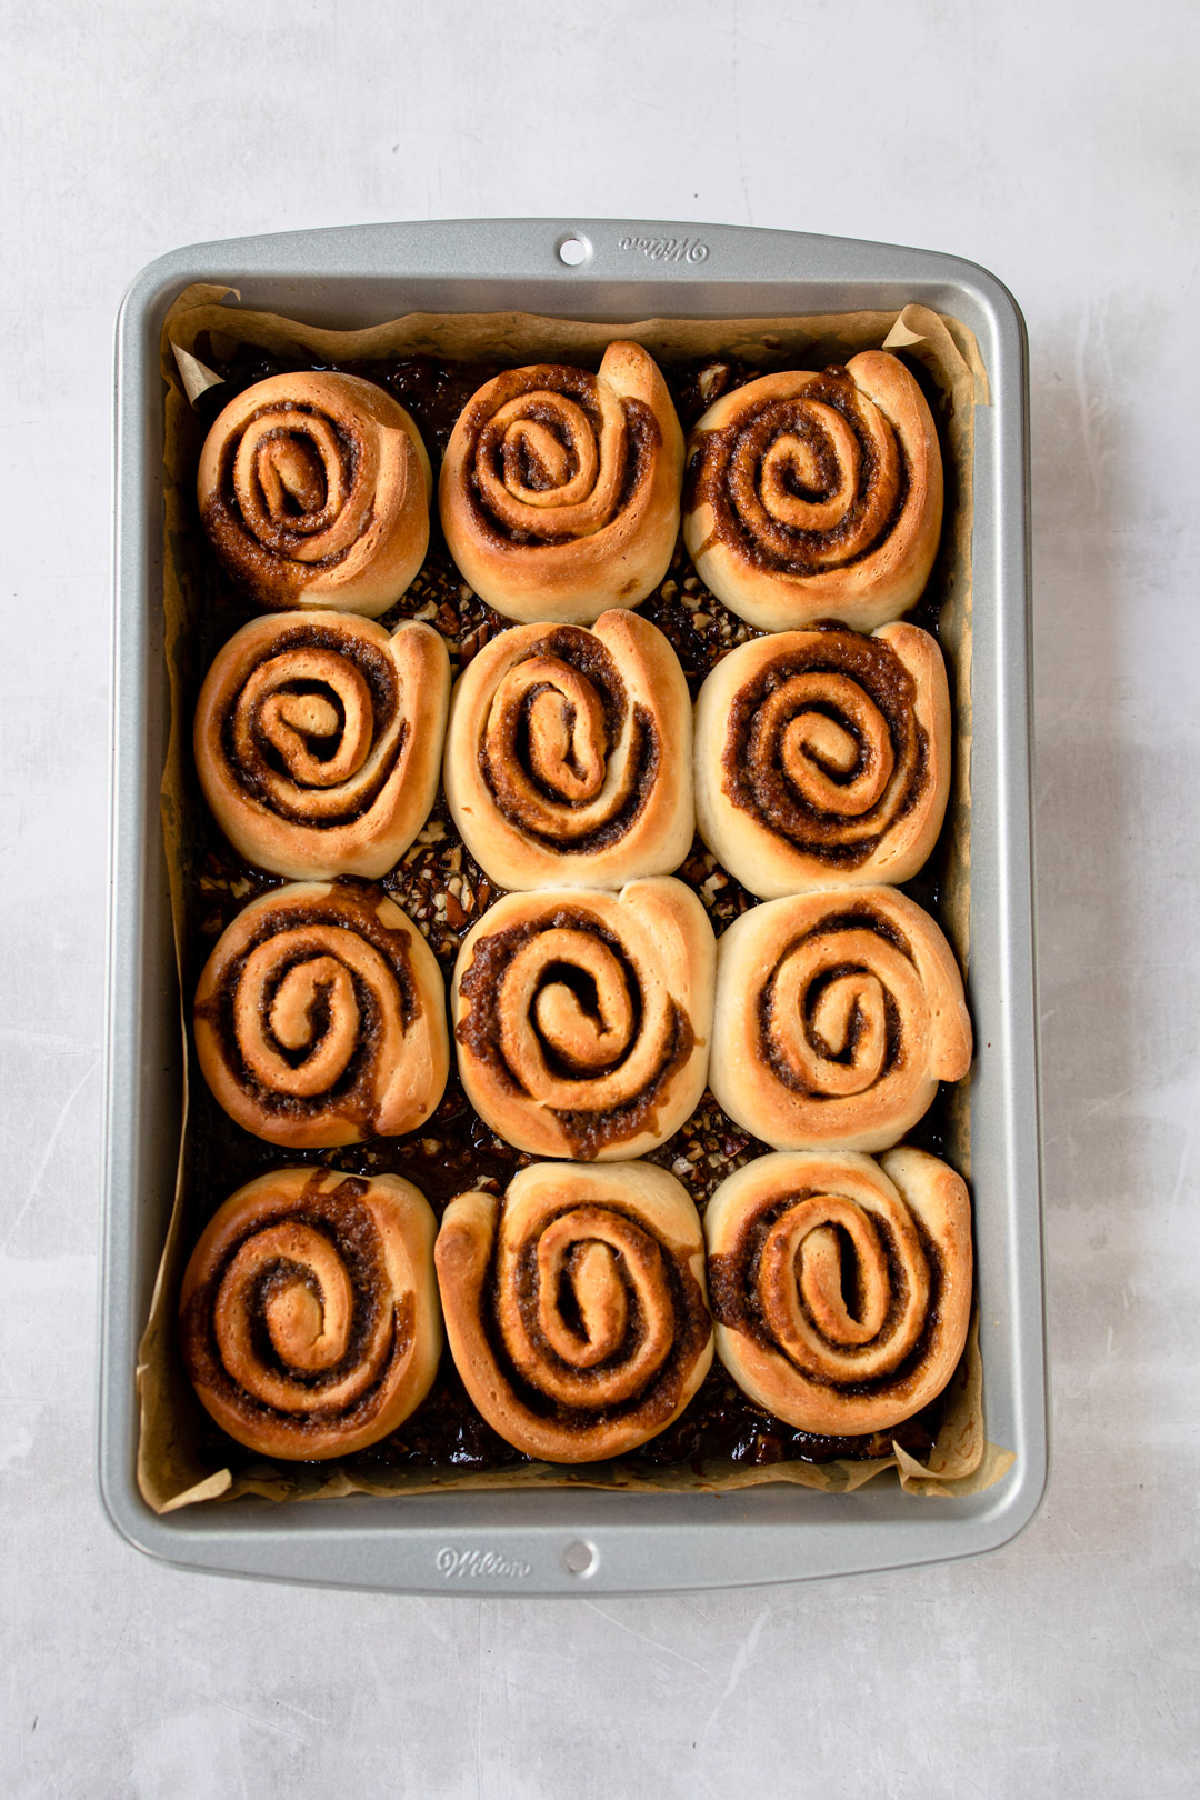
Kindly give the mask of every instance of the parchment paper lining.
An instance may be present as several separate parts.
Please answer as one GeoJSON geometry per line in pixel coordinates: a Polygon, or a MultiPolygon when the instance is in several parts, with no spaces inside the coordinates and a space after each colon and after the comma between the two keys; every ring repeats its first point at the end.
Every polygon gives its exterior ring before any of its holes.
{"type": "MultiPolygon", "coordinates": [[[[161,367],[165,386],[163,606],[171,705],[170,732],[162,786],[162,814],[177,955],[182,967],[186,910],[181,851],[185,825],[183,771],[191,722],[181,716],[181,660],[190,621],[184,543],[192,524],[196,462],[203,430],[190,403],[216,379],[195,352],[201,335],[215,358],[247,344],[273,354],[345,362],[423,353],[464,360],[526,361],[597,357],[616,334],[640,342],[662,360],[731,354],[752,364],[809,367],[846,360],[861,348],[897,348],[919,361],[950,403],[942,447],[955,476],[956,508],[945,524],[939,565],[946,595],[940,623],[943,650],[953,670],[956,702],[955,771],[943,852],[941,919],[966,971],[969,953],[970,617],[971,473],[974,405],[987,403],[987,379],[973,336],[964,325],[923,308],[793,318],[712,320],[656,319],[619,326],[516,314],[415,314],[364,330],[340,333],[236,306],[234,290],[197,283],[175,301],[163,326],[161,367]]],[[[180,1173],[136,1373],[141,1411],[137,1480],[146,1502],[161,1513],[202,1501],[253,1494],[279,1501],[372,1494],[574,1486],[647,1491],[735,1490],[775,1481],[847,1493],[893,1468],[906,1492],[922,1495],[964,1495],[993,1484],[1013,1462],[1013,1454],[985,1441],[977,1319],[948,1394],[941,1431],[925,1465],[899,1447],[886,1459],[815,1464],[796,1461],[753,1467],[713,1466],[633,1470],[618,1463],[573,1469],[538,1464],[485,1472],[394,1470],[352,1475],[335,1464],[292,1466],[263,1462],[238,1471],[206,1465],[197,1447],[199,1407],[182,1366],[175,1340],[175,1303],[189,1244],[183,1241],[182,1141],[180,1173]]],[[[969,1110],[964,1082],[950,1101],[947,1137],[949,1157],[966,1176],[970,1173],[969,1110]]],[[[183,1134],[188,1128],[186,1022],[181,1018],[184,1039],[183,1134]]]]}

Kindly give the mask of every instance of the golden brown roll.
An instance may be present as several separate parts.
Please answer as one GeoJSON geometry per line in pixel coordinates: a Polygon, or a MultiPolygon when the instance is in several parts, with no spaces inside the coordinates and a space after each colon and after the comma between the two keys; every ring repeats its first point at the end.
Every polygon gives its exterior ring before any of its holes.
{"type": "Polygon", "coordinates": [[[948,798],[951,746],[949,695],[944,664],[936,640],[915,626],[893,622],[869,636],[837,629],[782,633],[756,639],[735,649],[708,675],[697,702],[695,744],[696,798],[700,832],[709,848],[738,880],[761,898],[773,898],[815,886],[907,881],[925,863],[937,839],[948,798]]]}
{"type": "Polygon", "coordinates": [[[735,921],[720,940],[709,1084],[720,1104],[744,1129],[780,1150],[824,1146],[873,1151],[893,1144],[928,1110],[940,1080],[958,1080],[967,1073],[971,1058],[971,1026],[953,953],[933,918],[892,887],[826,890],[760,904],[735,921]]]}
{"type": "Polygon", "coordinates": [[[659,1145],[685,1122],[704,1090],[708,1061],[715,953],[711,929],[698,897],[676,879],[654,878],[629,884],[618,894],[589,890],[508,895],[491,908],[467,935],[458,958],[451,999],[460,1075],[469,1100],[486,1122],[510,1143],[533,1154],[604,1160],[635,1155],[659,1145]]]}
{"type": "Polygon", "coordinates": [[[513,619],[588,623],[608,608],[636,606],[665,575],[678,535],[683,438],[665,382],[653,359],[634,342],[610,343],[597,374],[564,365],[543,364],[505,372],[478,389],[454,425],[440,474],[440,515],[451,555],[470,586],[496,610],[513,619]]]}
{"type": "Polygon", "coordinates": [[[690,772],[691,709],[685,677],[663,633],[633,613],[616,611],[603,614],[594,627],[530,625],[502,632],[471,660],[454,690],[443,781],[450,810],[469,850],[493,881],[508,889],[619,884],[637,877],[666,873],[684,861],[694,831],[690,772]]]}
{"type": "Polygon", "coordinates": [[[430,1206],[414,1185],[390,1174],[364,1179],[318,1168],[283,1168],[255,1179],[225,1200],[205,1230],[185,1271],[179,1304],[183,1356],[201,1403],[226,1433],[256,1452],[281,1459],[324,1459],[364,1448],[395,1430],[417,1408],[432,1384],[440,1352],[441,1332],[432,1253],[436,1226],[430,1206]]]}
{"type": "Polygon", "coordinates": [[[222,830],[244,857],[261,868],[296,878],[325,878],[344,873],[376,879],[391,869],[419,831],[434,803],[449,696],[449,659],[443,639],[426,624],[404,623],[391,635],[374,622],[334,611],[271,614],[243,626],[219,653],[203,682],[194,727],[194,753],[204,794],[222,830]]]}
{"type": "Polygon", "coordinates": [[[864,631],[897,617],[916,601],[929,578],[940,535],[943,489],[940,451],[934,422],[919,386],[900,361],[885,351],[867,351],[854,356],[846,367],[814,372],[782,372],[761,377],[720,397],[701,417],[690,439],[683,529],[687,546],[703,582],[733,611],[762,630],[787,630],[832,618],[864,631]]]}
{"type": "Polygon", "coordinates": [[[799,1430],[839,1437],[887,1430],[917,1413],[943,1390],[959,1363],[968,1330],[972,1288],[971,1205],[961,1177],[937,1158],[917,1150],[898,1148],[876,1161],[850,1151],[767,1154],[722,1182],[709,1203],[704,1222],[717,1354],[738,1385],[757,1403],[799,1430]]]}
{"type": "Polygon", "coordinates": [[[624,1161],[599,1168],[542,1162],[516,1174],[503,1200],[475,1190],[453,1199],[442,1220],[434,1252],[448,1339],[457,1369],[477,1409],[505,1440],[531,1457],[565,1463],[591,1462],[620,1455],[651,1439],[680,1415],[700,1385],[712,1361],[712,1335],[704,1288],[703,1238],[695,1207],[676,1178],[651,1164],[624,1161]]]}
{"type": "Polygon", "coordinates": [[[449,1072],[444,984],[430,948],[401,910],[380,891],[337,884],[297,883],[271,891],[244,908],[222,934],[203,972],[194,1005],[194,1035],[201,1069],[216,1099],[234,1121],[263,1140],[296,1148],[344,1145],[370,1136],[399,1136],[420,1126],[438,1104],[449,1072]]]}
{"type": "Polygon", "coordinates": [[[227,405],[210,429],[201,452],[197,495],[203,524],[221,561],[260,608],[332,607],[377,617],[402,596],[423,562],[428,543],[432,477],[428,458],[416,425],[403,407],[370,381],[334,372],[302,371],[272,377],[248,388],[227,405]]]}

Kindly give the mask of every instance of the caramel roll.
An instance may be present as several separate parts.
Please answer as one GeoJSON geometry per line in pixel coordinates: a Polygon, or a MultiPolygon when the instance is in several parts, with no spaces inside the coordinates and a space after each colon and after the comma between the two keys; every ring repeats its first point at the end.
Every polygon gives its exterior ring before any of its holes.
{"type": "Polygon", "coordinates": [[[224,1202],[203,1233],[185,1271],[180,1302],[181,1344],[188,1371],[201,1402],[218,1425],[238,1442],[264,1455],[291,1460],[324,1459],[362,1449],[392,1432],[417,1408],[432,1384],[440,1353],[441,1333],[432,1254],[436,1227],[430,1206],[414,1185],[390,1174],[364,1179],[318,1168],[283,1168],[254,1179],[224,1202]]]}
{"type": "Polygon", "coordinates": [[[590,890],[513,894],[499,901],[473,928],[463,943],[454,978],[452,1006],[460,1074],[469,1100],[485,1121],[511,1144],[535,1154],[606,1160],[640,1153],[659,1145],[685,1122],[704,1090],[708,1061],[715,953],[712,931],[697,896],[675,879],[655,878],[629,884],[618,894],[590,890]]]}
{"type": "Polygon", "coordinates": [[[971,1218],[967,1187],[953,1170],[932,1155],[906,1148],[891,1151],[878,1162],[850,1151],[775,1154],[762,1157],[729,1176],[714,1193],[704,1219],[717,1356],[749,1398],[799,1430],[838,1437],[887,1430],[917,1413],[944,1389],[959,1362],[967,1336],[972,1292],[971,1218]]]}
{"type": "Polygon", "coordinates": [[[493,881],[508,889],[619,884],[640,876],[666,873],[683,862],[693,838],[690,760],[691,710],[686,683],[676,655],[661,631],[632,613],[617,611],[603,614],[592,631],[576,626],[529,625],[503,632],[472,659],[455,687],[443,776],[450,810],[468,848],[493,881]]]}
{"type": "Polygon", "coordinates": [[[242,855],[261,868],[299,879],[349,874],[377,878],[391,869],[419,831],[434,803],[449,694],[449,659],[443,639],[426,624],[404,623],[391,636],[377,623],[334,611],[271,614],[246,624],[220,651],[202,685],[194,730],[195,757],[204,794],[222,830],[242,855]]]}
{"type": "Polygon", "coordinates": [[[666,572],[678,536],[683,438],[665,382],[653,359],[634,342],[610,343],[597,374],[565,365],[543,364],[505,372],[479,388],[455,423],[439,477],[441,520],[450,552],[465,579],[486,602],[511,619],[589,623],[609,607],[634,607],[652,591],[666,572]]]}
{"type": "Polygon", "coordinates": [[[292,1148],[338,1146],[373,1136],[398,1136],[414,1129],[430,1115],[441,1097],[449,1069],[443,981],[430,948],[401,910],[380,891],[336,884],[298,883],[271,891],[244,908],[220,937],[201,976],[194,1009],[195,1042],[201,1069],[216,1099],[234,1121],[260,1138],[292,1148]]]}
{"type": "Polygon", "coordinates": [[[718,1102],[743,1128],[780,1150],[825,1145],[870,1151],[893,1145],[928,1110],[940,1080],[958,1080],[967,1073],[971,1058],[971,1030],[958,967],[939,926],[921,908],[891,887],[826,890],[765,903],[742,915],[720,939],[710,1081],[718,1102]]]}
{"type": "Polygon", "coordinates": [[[894,622],[868,636],[837,629],[782,633],[746,642],[721,661],[705,681],[697,704],[695,744],[696,793],[700,832],[710,849],[739,881],[762,899],[837,883],[903,882],[916,873],[929,856],[941,827],[949,788],[951,729],[946,671],[935,639],[914,626],[894,622]]]}
{"type": "Polygon", "coordinates": [[[698,1214],[680,1183],[666,1171],[645,1163],[619,1162],[601,1168],[557,1163],[536,1164],[517,1173],[503,1199],[475,1190],[453,1199],[442,1220],[434,1254],[448,1339],[457,1369],[478,1411],[505,1440],[531,1457],[570,1464],[620,1456],[661,1432],[682,1412],[710,1369],[713,1336],[705,1297],[703,1242],[698,1214]]]}
{"type": "Polygon", "coordinates": [[[432,479],[428,457],[415,423],[402,407],[376,384],[341,373],[300,371],[271,377],[246,389],[223,409],[205,439],[199,466],[198,499],[203,524],[221,561],[260,608],[332,607],[377,617],[401,597],[422,564],[428,544],[432,479]]]}
{"type": "Polygon", "coordinates": [[[683,528],[686,543],[701,578],[716,596],[749,623],[766,630],[785,630],[832,618],[863,631],[898,617],[917,600],[928,579],[939,542],[943,493],[941,456],[934,422],[918,384],[900,361],[885,351],[868,351],[824,372],[782,372],[763,376],[722,396],[701,417],[690,439],[683,528]]]}

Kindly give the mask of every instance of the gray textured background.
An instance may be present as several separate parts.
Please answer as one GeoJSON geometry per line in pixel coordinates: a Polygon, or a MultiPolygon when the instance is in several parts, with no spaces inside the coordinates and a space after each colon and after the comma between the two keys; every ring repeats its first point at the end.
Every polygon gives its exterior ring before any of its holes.
{"type": "Polygon", "coordinates": [[[291,1791],[505,1796],[720,1795],[741,1791],[1010,1796],[1028,1783],[1056,1796],[1194,1793],[1197,1740],[1197,1080],[1200,689],[1195,361],[1187,350],[1197,306],[1200,40],[1189,3],[964,9],[934,4],[628,4],[580,6],[288,5],[64,4],[8,10],[0,30],[6,94],[0,139],[3,566],[9,624],[0,672],[3,845],[0,1077],[5,1184],[0,1223],[0,1789],[18,1795],[253,1796],[291,1791]],[[195,1578],[150,1565],[119,1543],[100,1516],[92,1470],[106,760],[111,325],[124,284],[155,253],[197,239],[286,227],[475,214],[621,215],[771,224],[950,249],[994,268],[1025,307],[1032,346],[1039,859],[1054,1463],[1047,1503],[1022,1539],[984,1561],[730,1595],[596,1602],[390,1600],[195,1578]]]}

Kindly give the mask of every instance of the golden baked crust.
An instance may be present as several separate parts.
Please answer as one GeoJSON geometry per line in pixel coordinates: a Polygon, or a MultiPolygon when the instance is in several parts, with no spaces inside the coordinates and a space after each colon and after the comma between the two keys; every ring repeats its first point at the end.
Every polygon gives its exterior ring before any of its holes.
{"type": "Polygon", "coordinates": [[[761,1157],[730,1176],[713,1194],[704,1221],[717,1354],[736,1382],[758,1404],[800,1430],[837,1437],[888,1430],[927,1406],[945,1388],[963,1353],[971,1309],[972,1265],[970,1201],[962,1179],[941,1160],[917,1150],[899,1148],[876,1161],[850,1151],[785,1153],[761,1157]]]}
{"type": "Polygon", "coordinates": [[[193,732],[196,764],[206,799],[224,833],[245,858],[262,868],[295,878],[328,878],[341,873],[376,879],[392,868],[424,823],[436,797],[440,754],[449,701],[449,658],[442,636],[425,624],[405,623],[391,635],[375,622],[336,611],[270,614],[243,626],[218,653],[202,685],[193,732]]]}
{"type": "Polygon", "coordinates": [[[529,625],[502,632],[472,659],[454,689],[443,783],[452,816],[470,851],[491,879],[506,889],[587,885],[614,886],[639,877],[667,873],[684,861],[694,830],[690,766],[691,704],[679,661],[663,633],[633,613],[610,610],[593,627],[529,625]]]}
{"type": "Polygon", "coordinates": [[[449,1074],[443,981],[430,948],[402,911],[379,890],[324,883],[296,883],[267,893],[244,908],[222,934],[201,976],[193,1012],[196,1049],[202,1072],[217,1101],[235,1122],[262,1139],[295,1148],[343,1145],[373,1136],[398,1136],[414,1129],[436,1108],[449,1074]]]}
{"type": "Polygon", "coordinates": [[[704,1088],[708,1063],[715,957],[713,936],[701,903],[691,890],[669,877],[629,883],[619,894],[590,890],[513,894],[499,901],[467,935],[457,961],[451,1003],[461,1080],[469,1100],[484,1120],[510,1143],[534,1154],[605,1160],[636,1155],[663,1143],[693,1111],[704,1088]]]}
{"type": "Polygon", "coordinates": [[[591,1462],[623,1454],[656,1435],[681,1414],[712,1363],[712,1331],[705,1297],[703,1242],[697,1211],[677,1179],[651,1164],[623,1162],[599,1168],[545,1162],[516,1174],[504,1198],[474,1190],[453,1199],[442,1220],[434,1254],[448,1339],[458,1371],[478,1411],[505,1440],[529,1456],[557,1462],[591,1462]]]}
{"type": "Polygon", "coordinates": [[[762,903],[740,917],[720,939],[709,1082],[719,1103],[743,1128],[780,1150],[826,1145],[873,1151],[895,1144],[928,1109],[941,1081],[965,1077],[971,1061],[971,1026],[953,953],[933,918],[893,887],[857,889],[830,889],[762,903]]]}
{"type": "Polygon", "coordinates": [[[326,1459],[364,1448],[396,1429],[417,1407],[432,1385],[442,1343],[432,1255],[436,1224],[427,1201],[413,1184],[386,1173],[365,1179],[319,1168],[283,1168],[261,1176],[230,1195],[207,1226],[187,1265],[180,1296],[180,1334],[184,1359],[201,1403],[226,1433],[259,1454],[290,1460],[326,1459]]]}
{"type": "Polygon", "coordinates": [[[408,413],[380,387],[357,377],[326,371],[299,371],[269,378],[246,389],[226,406],[207,434],[199,464],[198,497],[202,521],[220,559],[260,608],[334,607],[376,617],[402,596],[423,562],[428,544],[432,474],[420,433],[408,413]]]}
{"type": "Polygon", "coordinates": [[[789,632],[758,638],[735,649],[708,675],[697,701],[695,739],[696,800],[700,834],[724,867],[759,898],[774,898],[812,887],[906,881],[924,865],[938,837],[949,791],[952,727],[945,667],[936,640],[913,625],[892,622],[867,637],[844,630],[789,632]]]}
{"type": "Polygon", "coordinates": [[[689,484],[683,523],[685,541],[701,578],[716,596],[748,622],[765,630],[786,630],[833,618],[862,631],[898,617],[917,600],[929,577],[940,536],[943,492],[941,456],[935,425],[919,386],[900,360],[885,351],[865,351],[853,357],[844,369],[768,374],[720,397],[697,422],[688,445],[689,484]]]}
{"type": "Polygon", "coordinates": [[[607,347],[597,375],[561,364],[541,364],[502,373],[477,391],[456,421],[442,465],[439,488],[441,519],[450,553],[467,582],[488,604],[512,619],[588,623],[610,607],[635,607],[666,573],[678,534],[683,439],[668,389],[653,358],[635,343],[617,340],[607,347]]]}

